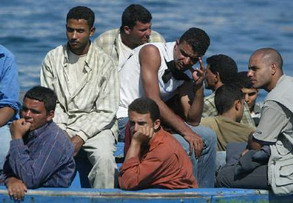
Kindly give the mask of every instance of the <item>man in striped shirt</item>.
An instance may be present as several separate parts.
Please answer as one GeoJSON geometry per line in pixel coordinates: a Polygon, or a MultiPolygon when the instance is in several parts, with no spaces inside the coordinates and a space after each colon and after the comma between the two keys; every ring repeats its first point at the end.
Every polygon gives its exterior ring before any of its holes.
{"type": "Polygon", "coordinates": [[[56,114],[54,121],[64,130],[68,133],[75,147],[75,154],[78,154],[81,149],[85,151],[88,159],[93,166],[88,176],[91,187],[98,188],[114,188],[114,175],[117,167],[115,161],[114,155],[115,149],[115,143],[118,131],[116,121],[116,113],[119,103],[119,81],[117,68],[111,58],[99,48],[95,46],[91,43],[90,38],[95,32],[94,21],[95,16],[92,10],[86,7],[79,6],[71,9],[67,15],[66,32],[68,41],[67,44],[59,46],[48,53],[43,61],[41,73],[41,85],[52,88],[56,93],[58,99],[56,109],[56,114]]]}
{"type": "Polygon", "coordinates": [[[21,113],[21,119],[13,121],[10,128],[12,140],[10,143],[10,149],[4,167],[5,182],[10,196],[17,200],[22,199],[28,188],[49,187],[69,187],[72,181],[75,170],[75,164],[73,156],[74,147],[65,132],[56,125],[52,120],[57,98],[55,94],[51,89],[39,86],[36,86],[27,92],[24,97],[21,113]]]}

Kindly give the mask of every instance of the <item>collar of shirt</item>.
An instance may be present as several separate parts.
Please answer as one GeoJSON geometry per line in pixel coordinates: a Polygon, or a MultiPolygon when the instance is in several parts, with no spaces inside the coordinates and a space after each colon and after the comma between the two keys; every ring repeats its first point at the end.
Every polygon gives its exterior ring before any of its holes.
{"type": "MultiPolygon", "coordinates": [[[[93,51],[94,47],[91,42],[90,40],[90,44],[89,49],[86,55],[87,55],[85,62],[85,67],[84,67],[87,72],[88,72],[92,69],[90,63],[94,60],[92,56],[93,55],[93,51]]],[[[66,69],[68,62],[69,64],[69,59],[68,52],[70,51],[69,49],[68,42],[64,47],[64,58],[63,65],[66,69]]]]}

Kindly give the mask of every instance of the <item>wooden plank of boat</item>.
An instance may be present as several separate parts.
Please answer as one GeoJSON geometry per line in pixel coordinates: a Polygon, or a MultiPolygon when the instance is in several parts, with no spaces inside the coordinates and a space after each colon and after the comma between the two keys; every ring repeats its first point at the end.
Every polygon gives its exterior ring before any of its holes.
{"type": "MultiPolygon", "coordinates": [[[[39,188],[41,189],[28,190],[23,202],[48,202],[52,203],[80,202],[105,202],[109,203],[116,202],[166,202],[170,203],[175,202],[240,202],[269,202],[273,201],[280,202],[292,202],[293,195],[281,196],[277,196],[266,190],[240,189],[214,188],[208,188],[188,189],[178,190],[156,189],[148,189],[136,191],[126,191],[119,189],[90,189],[52,188],[39,188]]],[[[10,202],[12,201],[9,196],[5,187],[1,185],[0,190],[0,202],[10,202]]]]}

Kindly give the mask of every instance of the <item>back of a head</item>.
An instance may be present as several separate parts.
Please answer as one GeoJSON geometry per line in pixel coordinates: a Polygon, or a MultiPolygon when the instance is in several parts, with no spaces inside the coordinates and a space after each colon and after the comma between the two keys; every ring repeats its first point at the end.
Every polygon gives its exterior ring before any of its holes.
{"type": "Polygon", "coordinates": [[[219,74],[221,82],[224,84],[232,83],[237,81],[237,76],[238,68],[236,62],[230,57],[226,55],[220,54],[218,55],[214,55],[206,59],[208,65],[209,65],[210,70],[215,74],[219,74]]]}
{"type": "Polygon", "coordinates": [[[48,88],[40,86],[36,86],[27,91],[24,97],[24,99],[27,98],[44,102],[44,105],[47,112],[54,111],[56,106],[57,98],[57,97],[54,91],[48,88]]]}
{"type": "Polygon", "coordinates": [[[238,77],[238,83],[241,87],[242,88],[249,88],[247,89],[253,88],[253,83],[252,83],[250,78],[248,76],[248,71],[240,71],[242,72],[238,72],[237,77],[238,75],[237,79],[238,77]]]}
{"type": "Polygon", "coordinates": [[[188,44],[192,47],[192,50],[200,56],[203,56],[207,50],[210,44],[210,39],[206,32],[203,30],[202,29],[193,27],[189,29],[180,37],[179,42],[180,43],[186,42],[188,44]]]}
{"type": "Polygon", "coordinates": [[[94,26],[95,16],[94,12],[89,8],[87,7],[82,6],[78,6],[70,9],[68,13],[66,18],[66,22],[68,22],[69,19],[77,19],[75,20],[83,19],[87,21],[90,29],[91,28],[94,26]]]}
{"type": "Polygon", "coordinates": [[[240,100],[241,100],[245,97],[244,96],[239,85],[235,84],[224,84],[215,91],[215,105],[219,115],[221,115],[224,113],[225,113],[230,110],[233,106],[235,101],[240,100]]]}
{"type": "Polygon", "coordinates": [[[123,33],[123,28],[124,26],[128,26],[131,29],[135,26],[137,21],[138,21],[145,24],[151,22],[152,18],[152,16],[150,12],[145,8],[142,6],[138,4],[131,4],[125,9],[122,15],[121,20],[121,22],[122,20],[120,29],[123,33]]]}
{"type": "Polygon", "coordinates": [[[128,112],[132,112],[131,111],[141,114],[146,114],[150,113],[150,116],[153,122],[160,118],[160,111],[158,106],[156,103],[156,102],[151,99],[145,97],[141,97],[141,98],[136,99],[130,104],[128,108],[128,112]]]}

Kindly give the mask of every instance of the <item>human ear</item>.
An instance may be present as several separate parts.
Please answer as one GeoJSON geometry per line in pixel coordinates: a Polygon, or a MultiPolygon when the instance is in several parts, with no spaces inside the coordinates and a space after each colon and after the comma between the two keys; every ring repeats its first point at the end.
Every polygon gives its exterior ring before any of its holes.
{"type": "Polygon", "coordinates": [[[158,120],[155,120],[154,125],[154,131],[157,132],[160,128],[160,119],[156,119],[158,120]]]}
{"type": "Polygon", "coordinates": [[[124,33],[129,34],[130,34],[131,29],[127,26],[125,26],[123,27],[124,33]]]}
{"type": "Polygon", "coordinates": [[[47,121],[51,121],[53,119],[54,115],[54,110],[51,110],[51,111],[47,113],[47,118],[46,119],[47,121]]]}

